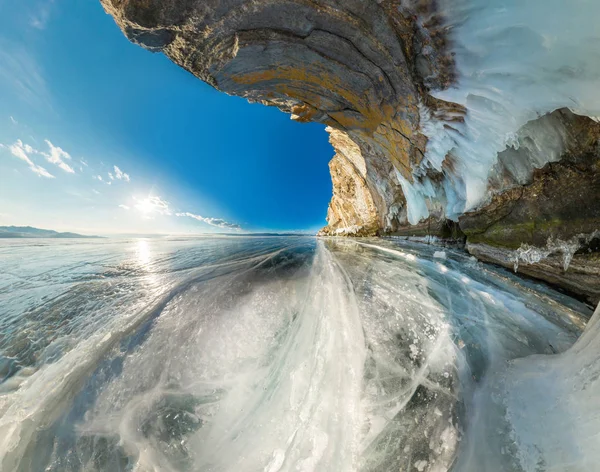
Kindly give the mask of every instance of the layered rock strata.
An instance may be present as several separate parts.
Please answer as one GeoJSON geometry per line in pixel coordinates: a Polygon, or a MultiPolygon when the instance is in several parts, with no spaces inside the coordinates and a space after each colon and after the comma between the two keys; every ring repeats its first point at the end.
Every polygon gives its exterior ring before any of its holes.
{"type": "Polygon", "coordinates": [[[422,160],[427,140],[420,130],[420,106],[424,103],[443,114],[447,104],[428,95],[429,87],[442,89],[452,82],[453,68],[433,3],[423,2],[411,8],[401,6],[398,1],[268,0],[102,0],[105,10],[112,15],[130,40],[150,50],[163,52],[174,62],[221,91],[281,109],[299,122],[313,121],[327,125],[336,154],[331,164],[334,192],[324,233],[372,235],[379,230],[391,230],[400,223],[396,217],[405,202],[398,175],[413,180],[412,171],[422,160]]]}
{"type": "MultiPolygon", "coordinates": [[[[519,270],[565,287],[595,302],[599,295],[594,278],[599,266],[593,232],[599,229],[598,148],[599,127],[592,119],[576,115],[565,107],[593,117],[600,104],[585,106],[586,92],[597,81],[593,57],[574,62],[571,55],[561,55],[579,36],[567,23],[562,30],[542,17],[532,20],[527,5],[511,5],[515,12],[496,8],[479,0],[344,0],[100,0],[129,39],[152,52],[159,52],[218,90],[283,110],[298,122],[318,122],[326,125],[335,154],[330,164],[333,188],[324,235],[370,236],[379,234],[452,236],[464,231],[472,254],[509,267],[531,248],[536,248],[545,261],[521,260],[519,270]],[[558,240],[575,246],[574,238],[581,242],[568,268],[551,262],[560,252],[547,249],[558,240]],[[579,87],[571,94],[564,90],[570,80],[579,87]],[[523,54],[515,55],[515,45],[522,47],[523,54]],[[536,88],[537,74],[545,81],[536,88]],[[549,44],[548,27],[554,32],[549,44]]],[[[586,4],[589,11],[576,13],[591,18],[597,6],[586,4]]],[[[581,51],[591,43],[582,31],[581,51]]]]}

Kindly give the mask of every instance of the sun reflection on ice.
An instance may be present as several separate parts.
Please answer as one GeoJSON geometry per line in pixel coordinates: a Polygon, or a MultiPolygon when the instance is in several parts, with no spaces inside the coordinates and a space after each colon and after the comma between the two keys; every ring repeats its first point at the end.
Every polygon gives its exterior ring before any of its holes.
{"type": "Polygon", "coordinates": [[[152,291],[156,289],[165,282],[161,276],[156,272],[156,268],[153,263],[155,258],[152,241],[145,239],[138,239],[135,245],[135,251],[140,270],[140,274],[142,277],[144,287],[152,291]]]}
{"type": "Polygon", "coordinates": [[[151,255],[150,246],[147,240],[143,239],[139,239],[137,243],[136,250],[138,260],[141,264],[146,265],[151,261],[151,255]]]}

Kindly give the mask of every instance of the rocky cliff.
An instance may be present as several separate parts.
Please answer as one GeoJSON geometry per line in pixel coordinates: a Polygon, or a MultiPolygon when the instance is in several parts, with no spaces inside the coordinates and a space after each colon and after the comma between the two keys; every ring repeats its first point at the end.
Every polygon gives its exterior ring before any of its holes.
{"type": "Polygon", "coordinates": [[[426,2],[418,9],[426,20],[419,20],[414,11],[400,7],[397,1],[372,1],[356,0],[338,1],[200,0],[103,0],[104,7],[116,20],[129,39],[152,51],[161,51],[176,63],[221,91],[278,108],[289,113],[294,120],[319,122],[327,125],[336,154],[331,164],[334,196],[329,209],[327,233],[375,234],[379,229],[394,229],[396,217],[405,201],[397,173],[412,180],[412,169],[421,163],[427,140],[419,128],[420,106],[425,103],[442,113],[447,105],[427,94],[429,87],[446,88],[452,81],[452,61],[433,5],[426,2]]]}
{"type": "Polygon", "coordinates": [[[600,69],[590,39],[597,35],[591,18],[600,15],[600,6],[582,4],[579,13],[560,19],[531,16],[532,3],[545,8],[539,0],[500,9],[484,0],[145,0],[100,0],[130,40],[154,52],[162,52],[180,66],[221,91],[281,109],[299,122],[311,121],[326,124],[335,153],[330,165],[334,193],[322,235],[445,235],[458,230],[456,221],[467,236],[469,250],[481,258],[513,267],[563,286],[595,302],[599,299],[597,240],[600,189],[598,151],[600,99],[595,97],[600,69]],[[567,252],[570,264],[552,264],[553,257],[563,257],[567,252]],[[548,267],[532,270],[543,259],[548,267]]]}
{"type": "MultiPolygon", "coordinates": [[[[535,169],[527,182],[513,182],[510,188],[499,193],[490,190],[491,199],[487,204],[476,210],[464,213],[459,219],[461,228],[467,237],[467,248],[474,255],[483,260],[500,264],[520,272],[561,286],[595,304],[600,300],[600,177],[600,157],[599,148],[600,124],[561,109],[544,118],[561,124],[562,137],[565,141],[564,152],[556,162],[550,162],[540,169],[535,169]]],[[[520,162],[507,154],[518,152],[513,149],[500,155],[500,161],[520,162]]],[[[520,148],[524,153],[528,148],[520,148]]]]}

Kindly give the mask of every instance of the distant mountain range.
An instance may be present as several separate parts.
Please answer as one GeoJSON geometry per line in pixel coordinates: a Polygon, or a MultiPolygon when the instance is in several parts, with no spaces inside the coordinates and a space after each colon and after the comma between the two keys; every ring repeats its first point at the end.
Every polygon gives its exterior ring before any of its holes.
{"type": "Polygon", "coordinates": [[[89,236],[68,232],[57,232],[57,231],[41,229],[28,226],[20,227],[22,226],[0,226],[0,238],[66,238],[101,238],[98,236],[89,236]]]}

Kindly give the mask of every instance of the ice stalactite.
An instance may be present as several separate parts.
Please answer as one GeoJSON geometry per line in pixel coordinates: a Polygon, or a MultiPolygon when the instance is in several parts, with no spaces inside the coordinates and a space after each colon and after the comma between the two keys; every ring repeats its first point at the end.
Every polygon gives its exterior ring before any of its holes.
{"type": "Polygon", "coordinates": [[[439,118],[422,104],[419,108],[421,132],[428,137],[427,148],[421,166],[414,169],[415,182],[404,181],[403,188],[412,222],[429,215],[423,200],[432,198],[427,168],[444,173],[445,183],[434,185],[436,198],[446,202],[446,216],[452,218],[483,203],[488,196],[488,181],[502,151],[526,144],[531,152],[511,155],[512,160],[524,160],[529,162],[509,162],[517,181],[526,181],[531,175],[532,170],[560,157],[562,146],[555,125],[547,121],[523,131],[526,124],[558,109],[566,108],[577,114],[594,118],[600,115],[600,97],[597,92],[600,81],[600,33],[595,22],[600,15],[600,3],[581,0],[566,3],[560,0],[506,1],[502,5],[484,0],[440,1],[450,35],[457,73],[457,83],[447,90],[431,92],[436,98],[463,106],[466,111],[462,120],[447,121],[447,116],[439,118]]]}

